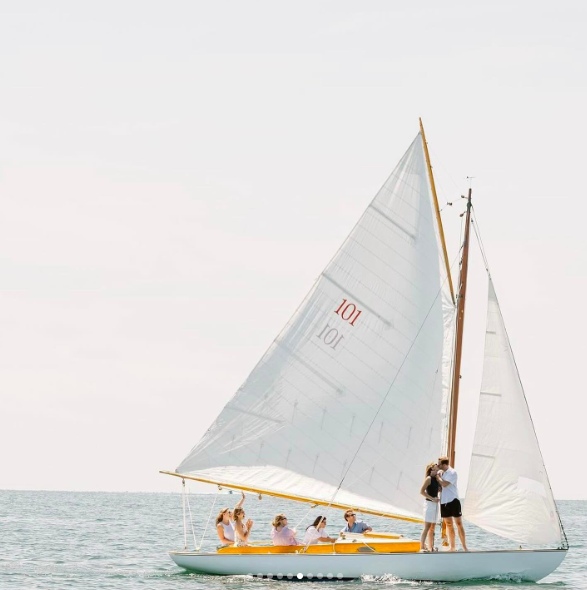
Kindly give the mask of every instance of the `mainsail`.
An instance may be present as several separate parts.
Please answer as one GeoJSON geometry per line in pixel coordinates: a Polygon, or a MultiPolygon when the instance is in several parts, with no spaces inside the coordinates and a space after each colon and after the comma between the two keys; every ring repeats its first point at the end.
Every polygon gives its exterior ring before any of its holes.
{"type": "Polygon", "coordinates": [[[555,503],[527,404],[493,285],[490,278],[484,364],[477,423],[471,462],[464,514],[466,519],[486,530],[521,543],[536,544],[561,544],[561,528],[555,503]]]}
{"type": "Polygon", "coordinates": [[[444,414],[449,379],[454,309],[450,299],[433,210],[421,135],[419,134],[288,323],[194,449],[177,468],[175,472],[203,480],[254,489],[298,499],[335,504],[408,519],[421,518],[420,488],[425,464],[437,457],[443,448],[445,428],[444,414]]]}

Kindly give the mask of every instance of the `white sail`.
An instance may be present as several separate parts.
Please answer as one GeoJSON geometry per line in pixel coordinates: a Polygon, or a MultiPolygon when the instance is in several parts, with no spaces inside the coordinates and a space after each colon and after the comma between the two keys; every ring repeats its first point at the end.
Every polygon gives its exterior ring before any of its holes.
{"type": "Polygon", "coordinates": [[[444,434],[443,407],[448,381],[453,313],[444,266],[441,259],[421,136],[419,134],[288,323],[198,444],[176,469],[177,473],[330,503],[345,473],[344,482],[334,501],[339,504],[415,518],[421,518],[420,488],[425,464],[439,455],[444,434]]]}
{"type": "Polygon", "coordinates": [[[467,520],[493,533],[522,543],[535,544],[561,544],[561,530],[557,511],[526,400],[493,285],[490,278],[484,364],[477,423],[474,441],[464,513],[467,520]]]}

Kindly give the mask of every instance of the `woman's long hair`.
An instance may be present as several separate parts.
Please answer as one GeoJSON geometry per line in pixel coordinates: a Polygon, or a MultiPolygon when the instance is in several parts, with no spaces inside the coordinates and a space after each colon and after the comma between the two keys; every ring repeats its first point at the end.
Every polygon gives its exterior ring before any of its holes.
{"type": "Polygon", "coordinates": [[[238,522],[242,514],[243,516],[244,514],[244,509],[240,507],[234,509],[233,514],[234,520],[238,522]]]}
{"type": "Polygon", "coordinates": [[[223,520],[224,514],[225,514],[230,511],[228,507],[225,508],[223,508],[218,514],[216,518],[216,525],[219,525],[223,520]]]}
{"type": "Polygon", "coordinates": [[[281,513],[276,515],[272,522],[272,526],[274,527],[278,527],[282,522],[284,520],[287,518],[283,513],[281,513]]]}
{"type": "Polygon", "coordinates": [[[313,523],[306,528],[306,530],[313,526],[317,528],[320,523],[321,522],[326,520],[326,518],[322,516],[318,516],[313,523]]]}
{"type": "Polygon", "coordinates": [[[426,470],[425,473],[426,477],[430,476],[432,470],[437,467],[437,463],[436,462],[432,462],[426,466],[426,470]]]}

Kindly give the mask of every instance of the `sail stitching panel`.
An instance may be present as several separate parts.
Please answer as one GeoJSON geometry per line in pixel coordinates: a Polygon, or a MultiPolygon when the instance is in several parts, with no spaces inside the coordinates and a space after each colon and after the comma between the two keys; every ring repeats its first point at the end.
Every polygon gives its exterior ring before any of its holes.
{"type": "Polygon", "coordinates": [[[380,209],[380,208],[371,203],[370,208],[375,211],[384,218],[388,221],[394,225],[403,232],[409,237],[413,240],[416,240],[416,235],[400,225],[398,222],[394,220],[380,209]]]}

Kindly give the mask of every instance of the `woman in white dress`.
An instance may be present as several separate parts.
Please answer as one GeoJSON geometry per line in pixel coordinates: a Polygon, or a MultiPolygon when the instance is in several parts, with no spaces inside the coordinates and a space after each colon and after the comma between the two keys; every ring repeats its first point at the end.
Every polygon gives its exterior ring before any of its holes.
{"type": "Polygon", "coordinates": [[[435,462],[429,464],[426,468],[426,477],[419,493],[425,497],[424,516],[424,527],[420,538],[421,552],[434,551],[434,539],[435,525],[438,520],[439,504],[440,500],[439,495],[440,486],[436,478],[438,471],[438,466],[435,462]],[[428,548],[425,542],[428,541],[428,548]]]}
{"type": "Polygon", "coordinates": [[[244,520],[245,512],[243,508],[239,507],[234,510],[235,534],[235,546],[242,547],[247,546],[253,524],[253,520],[249,519],[245,522],[244,520]]]}
{"type": "Polygon", "coordinates": [[[325,530],[326,522],[326,518],[318,515],[313,524],[307,527],[303,543],[306,545],[316,544],[320,542],[326,542],[333,543],[337,540],[328,536],[325,530]]]}

